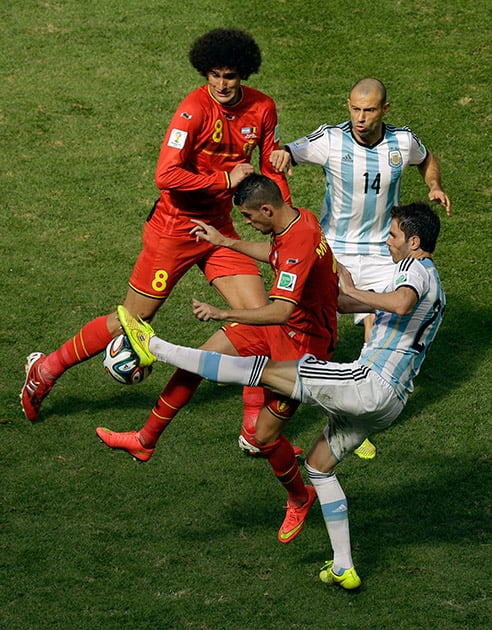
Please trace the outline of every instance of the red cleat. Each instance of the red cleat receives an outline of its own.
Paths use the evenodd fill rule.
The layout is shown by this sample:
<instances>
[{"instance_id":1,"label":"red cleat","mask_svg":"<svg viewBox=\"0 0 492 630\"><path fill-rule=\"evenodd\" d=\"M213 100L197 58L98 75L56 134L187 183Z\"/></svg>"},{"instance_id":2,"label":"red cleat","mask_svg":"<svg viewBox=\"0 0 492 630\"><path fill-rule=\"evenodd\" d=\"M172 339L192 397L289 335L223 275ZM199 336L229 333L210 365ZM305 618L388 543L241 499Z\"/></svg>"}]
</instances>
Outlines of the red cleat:
<instances>
[{"instance_id":1,"label":"red cleat","mask_svg":"<svg viewBox=\"0 0 492 630\"><path fill-rule=\"evenodd\" d=\"M148 461L153 455L155 450L154 448L150 449L144 447L141 443L139 437L139 433L135 431L125 432L116 432L104 427L98 427L95 432L101 440L108 446L114 449L118 449L125 450L136 459L143 462Z\"/></svg>"},{"instance_id":2,"label":"red cleat","mask_svg":"<svg viewBox=\"0 0 492 630\"><path fill-rule=\"evenodd\" d=\"M317 497L317 495L314 487L309 485L305 487L308 494L308 500L301 506L286 504L287 513L281 527L278 532L278 539L281 543L285 544L290 542L299 535L304 527L306 518L313 504Z\"/></svg>"},{"instance_id":3,"label":"red cleat","mask_svg":"<svg viewBox=\"0 0 492 630\"><path fill-rule=\"evenodd\" d=\"M42 353L38 352L34 352L27 357L27 361L24 367L26 375L25 381L20 394L21 406L27 419L34 423L39 418L41 403L51 390L56 381L48 381L44 379L40 372L40 368L47 357Z\"/></svg>"}]
</instances>

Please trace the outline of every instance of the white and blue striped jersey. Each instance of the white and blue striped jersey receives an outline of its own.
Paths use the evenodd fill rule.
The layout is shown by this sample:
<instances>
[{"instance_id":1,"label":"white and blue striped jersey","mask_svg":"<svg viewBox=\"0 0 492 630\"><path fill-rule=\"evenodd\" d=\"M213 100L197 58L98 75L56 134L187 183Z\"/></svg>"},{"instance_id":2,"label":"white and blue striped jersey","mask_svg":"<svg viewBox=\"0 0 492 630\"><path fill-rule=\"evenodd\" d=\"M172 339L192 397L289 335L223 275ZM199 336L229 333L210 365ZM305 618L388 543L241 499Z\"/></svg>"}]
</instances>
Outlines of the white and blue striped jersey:
<instances>
[{"instance_id":1,"label":"white and blue striped jersey","mask_svg":"<svg viewBox=\"0 0 492 630\"><path fill-rule=\"evenodd\" d=\"M423 361L441 323L446 301L445 296L437 270L431 258L416 259L407 257L396 265L393 279L385 292L393 291L404 286L412 288L418 296L418 300L411 313L402 316L392 313L377 310L375 323L368 343L361 351L358 362L366 365L376 372L395 389L396 394L405 403L409 394L413 389L413 380L420 370Z\"/></svg>"},{"instance_id":2,"label":"white and blue striped jersey","mask_svg":"<svg viewBox=\"0 0 492 630\"><path fill-rule=\"evenodd\" d=\"M358 143L353 136L351 122L347 121L335 126L324 124L308 135L286 145L293 159L293 164L316 164L322 166L325 176L326 189L320 216L320 222L330 245L335 253L367 255L375 254L390 255L386 243L391 221L389 213L392 207L399 204L401 182L404 170L409 165L420 165L427 157L427 149L408 127L396 127L384 124L383 137L377 144L370 147Z\"/></svg>"}]
</instances>

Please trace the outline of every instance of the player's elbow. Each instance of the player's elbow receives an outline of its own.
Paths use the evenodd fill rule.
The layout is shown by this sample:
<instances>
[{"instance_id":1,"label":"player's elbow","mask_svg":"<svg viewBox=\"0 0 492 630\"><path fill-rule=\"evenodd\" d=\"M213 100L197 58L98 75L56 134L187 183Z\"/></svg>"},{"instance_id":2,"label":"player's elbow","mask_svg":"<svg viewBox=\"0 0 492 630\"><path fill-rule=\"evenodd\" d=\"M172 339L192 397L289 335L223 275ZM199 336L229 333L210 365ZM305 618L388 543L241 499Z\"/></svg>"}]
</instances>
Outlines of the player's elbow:
<instances>
[{"instance_id":1,"label":"player's elbow","mask_svg":"<svg viewBox=\"0 0 492 630\"><path fill-rule=\"evenodd\" d=\"M169 182L169 178L167 177L167 173L156 173L155 178L155 183L158 189L160 190L164 190L168 188L170 188Z\"/></svg>"},{"instance_id":2,"label":"player's elbow","mask_svg":"<svg viewBox=\"0 0 492 630\"><path fill-rule=\"evenodd\" d=\"M413 310L418 300L418 295L414 289L407 286L402 286L392 294L388 296L390 301L388 304L388 310L400 316L409 315Z\"/></svg>"},{"instance_id":3,"label":"player's elbow","mask_svg":"<svg viewBox=\"0 0 492 630\"><path fill-rule=\"evenodd\" d=\"M287 315L283 313L278 313L274 314L270 314L268 325L284 325L288 323L290 319L290 315L291 314Z\"/></svg>"},{"instance_id":4,"label":"player's elbow","mask_svg":"<svg viewBox=\"0 0 492 630\"><path fill-rule=\"evenodd\" d=\"M164 166L156 170L154 179L157 187L160 190L175 188L177 184L178 180L178 173L175 167Z\"/></svg>"},{"instance_id":5,"label":"player's elbow","mask_svg":"<svg viewBox=\"0 0 492 630\"><path fill-rule=\"evenodd\" d=\"M344 295L340 294L339 293L337 304L337 311L341 314L346 314L351 313L353 309L351 307L350 301Z\"/></svg>"},{"instance_id":6,"label":"player's elbow","mask_svg":"<svg viewBox=\"0 0 492 630\"><path fill-rule=\"evenodd\" d=\"M395 304L393 311L393 312L399 316L403 316L407 315L411 313L413 309L413 305L406 301Z\"/></svg>"},{"instance_id":7,"label":"player's elbow","mask_svg":"<svg viewBox=\"0 0 492 630\"><path fill-rule=\"evenodd\" d=\"M280 318L278 322L276 322L280 325L284 325L288 323L290 318L290 316L288 317L284 317Z\"/></svg>"},{"instance_id":8,"label":"player's elbow","mask_svg":"<svg viewBox=\"0 0 492 630\"><path fill-rule=\"evenodd\" d=\"M295 305L288 302L284 302L283 300L274 300L270 307L270 323L274 325L284 325L288 323L295 309Z\"/></svg>"}]
</instances>

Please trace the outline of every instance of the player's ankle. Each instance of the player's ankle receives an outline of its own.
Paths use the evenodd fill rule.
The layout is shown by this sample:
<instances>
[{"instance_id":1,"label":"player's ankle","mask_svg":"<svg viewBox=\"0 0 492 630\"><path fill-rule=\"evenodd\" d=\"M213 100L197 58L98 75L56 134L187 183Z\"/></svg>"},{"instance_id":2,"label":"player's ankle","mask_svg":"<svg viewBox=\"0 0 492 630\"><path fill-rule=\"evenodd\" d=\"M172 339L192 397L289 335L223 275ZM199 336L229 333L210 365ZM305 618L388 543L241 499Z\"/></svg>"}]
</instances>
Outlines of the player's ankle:
<instances>
[{"instance_id":1,"label":"player's ankle","mask_svg":"<svg viewBox=\"0 0 492 630\"><path fill-rule=\"evenodd\" d=\"M137 432L137 436L142 447L148 449L156 448L155 447L155 442L151 442L150 440L145 439L145 435L143 437L141 432Z\"/></svg>"},{"instance_id":2,"label":"player's ankle","mask_svg":"<svg viewBox=\"0 0 492 630\"><path fill-rule=\"evenodd\" d=\"M309 498L308 494L306 493L305 497L299 497L299 495L294 495L289 493L287 503L288 505L296 507L301 507L305 505Z\"/></svg>"}]
</instances>

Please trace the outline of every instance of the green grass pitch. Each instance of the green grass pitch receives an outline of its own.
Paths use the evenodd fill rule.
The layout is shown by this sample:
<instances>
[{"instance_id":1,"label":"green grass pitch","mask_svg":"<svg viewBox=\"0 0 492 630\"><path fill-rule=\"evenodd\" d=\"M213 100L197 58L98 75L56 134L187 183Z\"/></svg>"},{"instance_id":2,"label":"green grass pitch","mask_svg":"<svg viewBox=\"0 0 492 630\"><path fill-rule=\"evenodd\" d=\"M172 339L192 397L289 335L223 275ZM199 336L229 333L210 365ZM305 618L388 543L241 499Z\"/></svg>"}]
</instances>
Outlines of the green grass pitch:
<instances>
[{"instance_id":1,"label":"green grass pitch","mask_svg":"<svg viewBox=\"0 0 492 630\"><path fill-rule=\"evenodd\" d=\"M490 285L490 2L443 0L318 1L310 0L193 0L180 4L170 0L52 0L1 1L0 6L0 257L2 270L0 344L0 463L2 496L0 522L0 629L120 629L346 629L487 628L490 622L490 420L491 416ZM99 424L123 431L141 427L172 370L159 364L149 379L135 387L119 386L105 375L98 357L65 374L43 406L43 421L31 426L22 416L18 399L26 354L54 349L90 319L113 309L125 295L128 277L139 249L143 222L156 196L154 170L164 131L179 100L202 82L186 58L192 40L212 27L235 25L252 32L263 50L263 68L247 82L275 97L283 141L292 140L322 123L346 120L346 98L351 85L364 75L384 80L391 104L388 122L409 125L440 160L444 188L452 199L454 217L442 217L442 232L435 257L449 298L446 317L405 412L395 427L375 438L379 456L371 463L351 457L338 470L349 501L354 559L364 586L355 594L321 584L317 570L331 553L318 504L314 507L302 536L289 546L276 541L285 496L265 462L242 457L235 443L241 420L241 389L205 383L165 433L151 462L139 465L124 453L107 450L94 435ZM187 274L154 322L157 331L171 340L196 347L218 327L197 322L191 316L191 295L218 302L197 271ZM318 212L323 192L322 174L316 168L297 168L290 181L294 202ZM321 412L301 407L286 433L296 443L307 449L324 423ZM363 338L347 318L341 324L338 360L355 358ZM426 190L415 168L409 170L402 186L402 202L426 197ZM248 235L237 214L239 230Z\"/></svg>"}]
</instances>

